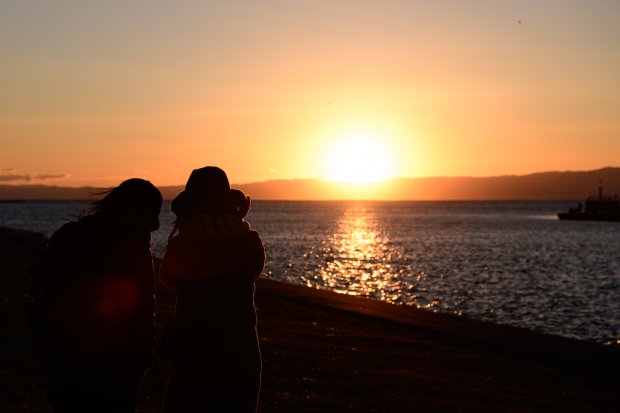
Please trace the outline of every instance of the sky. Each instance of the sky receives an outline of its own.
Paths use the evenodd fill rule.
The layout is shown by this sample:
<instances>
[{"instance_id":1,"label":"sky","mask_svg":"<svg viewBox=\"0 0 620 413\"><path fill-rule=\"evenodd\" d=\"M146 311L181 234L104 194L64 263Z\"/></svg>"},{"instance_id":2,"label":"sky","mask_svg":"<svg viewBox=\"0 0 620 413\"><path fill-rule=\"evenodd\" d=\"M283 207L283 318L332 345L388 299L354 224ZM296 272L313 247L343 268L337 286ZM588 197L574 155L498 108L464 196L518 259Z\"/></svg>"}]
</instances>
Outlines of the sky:
<instances>
[{"instance_id":1,"label":"sky","mask_svg":"<svg viewBox=\"0 0 620 413\"><path fill-rule=\"evenodd\" d=\"M587 170L620 165L620 0L428 0L350 0L176 1L0 0L0 184L32 184L113 186L130 177L143 177L158 185L183 185L192 169L211 164L225 168L232 182L245 183L276 179L314 178L362 183L397 177L457 176L490 176L558 170Z\"/></svg>"}]
</instances>

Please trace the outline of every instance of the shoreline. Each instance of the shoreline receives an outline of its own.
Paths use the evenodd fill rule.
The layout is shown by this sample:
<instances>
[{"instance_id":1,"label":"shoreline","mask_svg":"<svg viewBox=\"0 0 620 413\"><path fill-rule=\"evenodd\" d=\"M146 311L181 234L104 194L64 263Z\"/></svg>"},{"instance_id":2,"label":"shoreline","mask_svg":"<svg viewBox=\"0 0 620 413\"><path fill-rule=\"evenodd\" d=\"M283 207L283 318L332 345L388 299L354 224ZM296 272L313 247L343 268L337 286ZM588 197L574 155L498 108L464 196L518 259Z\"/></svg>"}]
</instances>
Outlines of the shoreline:
<instances>
[{"instance_id":1,"label":"shoreline","mask_svg":"<svg viewBox=\"0 0 620 413\"><path fill-rule=\"evenodd\" d=\"M440 411L502 412L540 411L575 412L613 412L620 403L618 371L620 366L620 352L616 346L609 346L440 313L259 278L256 295L258 329L263 357L263 383L260 402L260 412L387 411ZM0 373L0 412L43 412L50 411L44 396L42 375L30 352L25 310L30 299L27 270L45 241L44 236L25 231L0 228L0 260L1 312L4 342L0 347L2 366ZM157 358L143 381L139 412L157 412L160 405L168 366ZM157 283L157 323L159 328L172 316L175 292Z\"/></svg>"},{"instance_id":2,"label":"shoreline","mask_svg":"<svg viewBox=\"0 0 620 413\"><path fill-rule=\"evenodd\" d=\"M370 319L416 329L433 335L469 341L473 344L502 347L504 350L554 358L573 357L575 352L588 352L599 353L603 355L616 352L620 355L620 347L598 343L591 341L540 332L524 328L474 319L442 312L434 312L405 305L397 305L374 299L336 293L328 290L316 289L263 278L257 281L257 292L282 300L295 301L311 307L322 308L331 312L339 312L354 317Z\"/></svg>"}]
</instances>

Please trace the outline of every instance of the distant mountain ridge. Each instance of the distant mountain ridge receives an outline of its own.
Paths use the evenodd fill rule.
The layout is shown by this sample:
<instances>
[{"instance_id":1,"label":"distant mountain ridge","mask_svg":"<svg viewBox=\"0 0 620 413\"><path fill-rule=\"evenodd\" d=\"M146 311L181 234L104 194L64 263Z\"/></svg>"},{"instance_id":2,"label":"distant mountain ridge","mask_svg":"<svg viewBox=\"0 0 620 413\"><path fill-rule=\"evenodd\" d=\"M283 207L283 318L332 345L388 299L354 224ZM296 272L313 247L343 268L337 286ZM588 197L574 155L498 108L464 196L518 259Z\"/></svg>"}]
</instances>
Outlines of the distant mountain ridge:
<instances>
[{"instance_id":1,"label":"distant mountain ridge","mask_svg":"<svg viewBox=\"0 0 620 413\"><path fill-rule=\"evenodd\" d=\"M405 200L580 200L597 192L598 184L602 180L605 194L609 195L620 194L620 167L607 167L601 169L589 171L544 172L518 176L512 175L489 177L446 177L400 178L378 183L357 186L311 179L274 180L247 184L231 185L249 194L254 200L333 200L356 199ZM89 186L77 188L42 185L0 185L0 200L94 200L92 194L98 190ZM182 190L184 186L164 186L160 188L165 199L171 199Z\"/></svg>"}]
</instances>

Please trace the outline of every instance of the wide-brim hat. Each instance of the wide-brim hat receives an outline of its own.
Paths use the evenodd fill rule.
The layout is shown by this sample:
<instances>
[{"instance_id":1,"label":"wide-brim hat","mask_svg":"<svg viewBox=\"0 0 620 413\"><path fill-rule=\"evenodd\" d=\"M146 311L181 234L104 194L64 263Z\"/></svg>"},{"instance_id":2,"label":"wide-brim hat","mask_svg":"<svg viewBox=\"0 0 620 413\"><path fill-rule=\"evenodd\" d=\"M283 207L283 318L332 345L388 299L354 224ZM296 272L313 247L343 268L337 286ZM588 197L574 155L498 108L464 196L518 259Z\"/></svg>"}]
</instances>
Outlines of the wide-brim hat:
<instances>
[{"instance_id":1,"label":"wide-brim hat","mask_svg":"<svg viewBox=\"0 0 620 413\"><path fill-rule=\"evenodd\" d=\"M186 213L191 206L206 202L215 201L229 195L231 188L226 173L220 168L213 166L209 166L193 170L185 186L185 190L178 194L171 202L171 209L174 214L178 216Z\"/></svg>"}]
</instances>

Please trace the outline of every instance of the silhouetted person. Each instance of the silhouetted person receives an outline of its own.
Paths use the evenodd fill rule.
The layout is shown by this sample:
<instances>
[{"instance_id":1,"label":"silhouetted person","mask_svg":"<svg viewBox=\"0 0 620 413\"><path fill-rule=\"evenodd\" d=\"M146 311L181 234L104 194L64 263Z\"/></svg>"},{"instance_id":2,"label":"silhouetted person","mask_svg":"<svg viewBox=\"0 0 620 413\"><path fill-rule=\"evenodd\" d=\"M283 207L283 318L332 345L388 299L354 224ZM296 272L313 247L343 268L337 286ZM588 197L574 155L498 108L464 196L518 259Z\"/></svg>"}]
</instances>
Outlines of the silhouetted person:
<instances>
[{"instance_id":1,"label":"silhouetted person","mask_svg":"<svg viewBox=\"0 0 620 413\"><path fill-rule=\"evenodd\" d=\"M177 222L169 240L160 276L165 283L177 287L175 319L168 324L161 345L162 355L171 361L171 369L164 405L164 412L252 412L256 410L260 388L261 360L256 328L256 315L254 305L255 279L261 275L264 265L264 248L259 236L243 218L249 210L251 200L238 190L231 190L225 171L215 167L206 167L193 171L184 190L171 203L172 210L177 216Z\"/></svg>"},{"instance_id":2,"label":"silhouetted person","mask_svg":"<svg viewBox=\"0 0 620 413\"><path fill-rule=\"evenodd\" d=\"M135 178L123 182L117 187L103 193L104 197L93 204L93 213L61 226L49 240L45 255L33 271L34 301L32 315L36 352L46 368L48 396L54 412L134 412L140 379L150 364L154 345L154 274L150 240L150 232L158 228L162 197L160 191L147 181Z\"/></svg>"}]
</instances>

